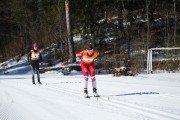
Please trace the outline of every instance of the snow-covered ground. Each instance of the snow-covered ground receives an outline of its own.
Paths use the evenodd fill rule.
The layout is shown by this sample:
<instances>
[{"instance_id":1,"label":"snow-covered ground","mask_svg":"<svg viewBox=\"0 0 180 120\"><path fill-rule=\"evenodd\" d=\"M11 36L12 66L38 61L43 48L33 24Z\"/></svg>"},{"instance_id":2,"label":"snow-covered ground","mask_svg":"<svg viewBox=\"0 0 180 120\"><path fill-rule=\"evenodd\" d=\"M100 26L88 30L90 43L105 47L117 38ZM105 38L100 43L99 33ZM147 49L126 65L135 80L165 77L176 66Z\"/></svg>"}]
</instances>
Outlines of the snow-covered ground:
<instances>
[{"instance_id":1,"label":"snow-covered ground","mask_svg":"<svg viewBox=\"0 0 180 120\"><path fill-rule=\"evenodd\" d=\"M96 75L98 92L101 96L100 98L90 97L92 98L83 98L83 91L84 81L81 73L74 71L69 75L62 75L56 71L48 72L41 74L41 79L42 85L31 85L31 76L30 67L25 64L25 60L21 60L18 64L11 62L9 68L9 74L4 75L1 70L0 79L0 120L180 120L180 73L165 73L151 74L147 75L145 74L141 74L137 76L128 76L114 77L111 75ZM92 91L91 81L89 81L89 93L92 97Z\"/></svg>"}]
</instances>

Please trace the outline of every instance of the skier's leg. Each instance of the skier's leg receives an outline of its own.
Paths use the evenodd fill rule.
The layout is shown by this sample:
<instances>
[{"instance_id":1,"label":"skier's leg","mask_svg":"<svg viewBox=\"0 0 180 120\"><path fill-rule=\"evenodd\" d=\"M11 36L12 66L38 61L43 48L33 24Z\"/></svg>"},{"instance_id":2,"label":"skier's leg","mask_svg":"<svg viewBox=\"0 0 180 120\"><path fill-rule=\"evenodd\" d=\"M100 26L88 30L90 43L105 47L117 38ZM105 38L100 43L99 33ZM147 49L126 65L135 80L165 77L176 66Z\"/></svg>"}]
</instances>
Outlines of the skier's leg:
<instances>
[{"instance_id":1,"label":"skier's leg","mask_svg":"<svg viewBox=\"0 0 180 120\"><path fill-rule=\"evenodd\" d=\"M84 86L84 93L87 93L88 95L88 76L84 76L84 81L85 79Z\"/></svg>"},{"instance_id":2,"label":"skier's leg","mask_svg":"<svg viewBox=\"0 0 180 120\"><path fill-rule=\"evenodd\" d=\"M84 78L85 82L84 87L84 93L88 94L88 70L86 66L84 65L86 64L81 63L81 68Z\"/></svg>"},{"instance_id":3,"label":"skier's leg","mask_svg":"<svg viewBox=\"0 0 180 120\"><path fill-rule=\"evenodd\" d=\"M99 96L97 92L96 82L95 73L95 68L94 64L89 67L91 79L92 81L93 93L95 97L99 97Z\"/></svg>"},{"instance_id":4,"label":"skier's leg","mask_svg":"<svg viewBox=\"0 0 180 120\"><path fill-rule=\"evenodd\" d=\"M96 84L95 71L95 67L96 66L92 65L89 67L90 73L90 75L91 77L93 90L97 90L96 89ZM94 92L95 91L93 91L93 92Z\"/></svg>"},{"instance_id":5,"label":"skier's leg","mask_svg":"<svg viewBox=\"0 0 180 120\"><path fill-rule=\"evenodd\" d=\"M38 79L38 83L41 84L40 77L39 69L38 71L36 68L37 77Z\"/></svg>"},{"instance_id":6,"label":"skier's leg","mask_svg":"<svg viewBox=\"0 0 180 120\"><path fill-rule=\"evenodd\" d=\"M34 62L31 62L32 75L32 83L35 84L35 78L34 77L35 73L35 69Z\"/></svg>"},{"instance_id":7,"label":"skier's leg","mask_svg":"<svg viewBox=\"0 0 180 120\"><path fill-rule=\"evenodd\" d=\"M36 67L35 65L36 69L35 67L37 76L38 82L40 85L41 83L40 78L39 67L39 63L40 62L36 61Z\"/></svg>"}]
</instances>

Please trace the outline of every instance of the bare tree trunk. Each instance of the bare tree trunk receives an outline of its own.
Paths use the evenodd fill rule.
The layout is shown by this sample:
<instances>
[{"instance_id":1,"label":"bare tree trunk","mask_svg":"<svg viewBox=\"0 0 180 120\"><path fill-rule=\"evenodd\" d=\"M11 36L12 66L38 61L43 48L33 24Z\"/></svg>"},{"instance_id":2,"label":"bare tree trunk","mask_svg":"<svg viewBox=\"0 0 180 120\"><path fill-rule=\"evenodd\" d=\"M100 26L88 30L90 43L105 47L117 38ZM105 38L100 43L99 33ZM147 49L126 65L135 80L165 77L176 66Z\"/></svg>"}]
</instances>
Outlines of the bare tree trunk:
<instances>
[{"instance_id":1,"label":"bare tree trunk","mask_svg":"<svg viewBox=\"0 0 180 120\"><path fill-rule=\"evenodd\" d=\"M45 42L45 38L44 40L45 36L45 32L46 28L45 23L42 18L43 16L43 10L44 12L42 0L38 0L37 2L38 14L37 12L38 16L38 28L39 30L37 32L39 36L39 39L36 40L36 42L41 43L41 44Z\"/></svg>"},{"instance_id":2,"label":"bare tree trunk","mask_svg":"<svg viewBox=\"0 0 180 120\"><path fill-rule=\"evenodd\" d=\"M169 47L169 43L170 42L169 38L170 40L169 35L170 37L169 32L169 14L167 10L166 16L166 20L164 21L166 21L165 26L165 47Z\"/></svg>"},{"instance_id":3,"label":"bare tree trunk","mask_svg":"<svg viewBox=\"0 0 180 120\"><path fill-rule=\"evenodd\" d=\"M174 46L176 46L176 0L174 0Z\"/></svg>"},{"instance_id":4,"label":"bare tree trunk","mask_svg":"<svg viewBox=\"0 0 180 120\"><path fill-rule=\"evenodd\" d=\"M71 26L70 11L70 5L69 0L65 0L65 4L66 14L66 21L67 27L68 41L69 51L69 55L70 63L71 63L75 62L75 56L74 45L72 33Z\"/></svg>"},{"instance_id":5,"label":"bare tree trunk","mask_svg":"<svg viewBox=\"0 0 180 120\"><path fill-rule=\"evenodd\" d=\"M149 48L149 41L150 43L149 38L149 0L146 0L146 9L147 23L147 40L146 45L147 49L146 47L147 51Z\"/></svg>"},{"instance_id":6,"label":"bare tree trunk","mask_svg":"<svg viewBox=\"0 0 180 120\"><path fill-rule=\"evenodd\" d=\"M164 34L164 42L165 42L164 46L167 47L167 17L165 17L165 27L164 31L165 29Z\"/></svg>"},{"instance_id":7,"label":"bare tree trunk","mask_svg":"<svg viewBox=\"0 0 180 120\"><path fill-rule=\"evenodd\" d=\"M169 19L169 13L167 11L167 47L169 47L170 39L170 32Z\"/></svg>"},{"instance_id":8,"label":"bare tree trunk","mask_svg":"<svg viewBox=\"0 0 180 120\"><path fill-rule=\"evenodd\" d=\"M121 5L119 0L118 5L118 11L117 9L118 15L118 27L121 29L119 30L123 30L123 17L122 13L123 15L122 10L124 9L124 5L123 0L121 2L122 2L123 8L121 8Z\"/></svg>"},{"instance_id":9,"label":"bare tree trunk","mask_svg":"<svg viewBox=\"0 0 180 120\"><path fill-rule=\"evenodd\" d=\"M30 29L26 27L25 30L25 44L26 52L30 52L28 51L30 50L32 46L30 45L32 45L32 41L30 39L29 30Z\"/></svg>"},{"instance_id":10,"label":"bare tree trunk","mask_svg":"<svg viewBox=\"0 0 180 120\"><path fill-rule=\"evenodd\" d=\"M114 57L115 67L119 67L118 66L116 58L116 46L114 42Z\"/></svg>"}]
</instances>

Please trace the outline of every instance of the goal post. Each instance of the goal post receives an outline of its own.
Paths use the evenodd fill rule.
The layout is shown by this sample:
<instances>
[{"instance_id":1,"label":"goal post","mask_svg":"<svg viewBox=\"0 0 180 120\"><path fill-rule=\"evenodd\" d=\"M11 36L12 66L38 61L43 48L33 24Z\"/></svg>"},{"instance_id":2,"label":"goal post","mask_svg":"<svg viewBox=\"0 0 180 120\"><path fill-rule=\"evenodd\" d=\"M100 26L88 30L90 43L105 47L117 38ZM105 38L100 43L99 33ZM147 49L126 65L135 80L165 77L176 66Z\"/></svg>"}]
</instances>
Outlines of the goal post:
<instances>
[{"instance_id":1,"label":"goal post","mask_svg":"<svg viewBox=\"0 0 180 120\"><path fill-rule=\"evenodd\" d=\"M153 72L153 64L152 66L153 59L153 55L152 57L153 51L165 51L174 50L178 50L179 49L180 51L180 47L173 47L171 48L154 48L148 49L147 58L147 74L149 74ZM179 52L179 54L180 54L180 53Z\"/></svg>"}]
</instances>

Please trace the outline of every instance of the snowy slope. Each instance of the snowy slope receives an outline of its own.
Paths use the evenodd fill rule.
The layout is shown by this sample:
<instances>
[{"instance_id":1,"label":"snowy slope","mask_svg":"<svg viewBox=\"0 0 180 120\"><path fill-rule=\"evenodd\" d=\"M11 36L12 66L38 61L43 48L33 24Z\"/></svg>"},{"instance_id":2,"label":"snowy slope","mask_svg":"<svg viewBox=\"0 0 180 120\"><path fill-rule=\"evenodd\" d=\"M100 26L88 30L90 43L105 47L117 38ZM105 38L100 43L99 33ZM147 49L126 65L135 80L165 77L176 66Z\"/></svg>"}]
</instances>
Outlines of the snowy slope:
<instances>
[{"instance_id":1,"label":"snowy slope","mask_svg":"<svg viewBox=\"0 0 180 120\"><path fill-rule=\"evenodd\" d=\"M30 66L27 65L26 56L17 63L14 61L8 61L8 74L4 75L1 70L0 77L0 120L180 120L180 73L164 73L145 75L147 74L141 74L137 76L131 77L133 76L112 77L112 75L96 75L98 91L101 96L100 98L94 98L93 96L89 99L83 97L83 91L84 81L81 73L75 71L74 70L72 74L65 76L60 73L56 71L51 71L41 74L41 80L43 84L40 86L31 84L31 71ZM92 96L92 90L91 81L89 81L89 94Z\"/></svg>"}]
</instances>

